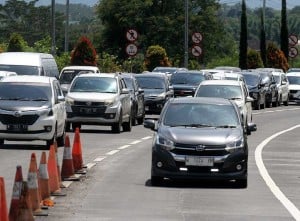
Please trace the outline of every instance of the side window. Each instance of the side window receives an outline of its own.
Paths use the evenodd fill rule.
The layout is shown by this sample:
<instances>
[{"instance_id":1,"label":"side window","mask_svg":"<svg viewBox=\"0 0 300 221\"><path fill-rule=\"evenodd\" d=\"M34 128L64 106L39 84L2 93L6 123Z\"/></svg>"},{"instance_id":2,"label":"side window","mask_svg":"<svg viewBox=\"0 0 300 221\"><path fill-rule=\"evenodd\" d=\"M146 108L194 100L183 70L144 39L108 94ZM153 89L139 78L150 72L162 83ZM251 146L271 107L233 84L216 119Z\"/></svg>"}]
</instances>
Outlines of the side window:
<instances>
[{"instance_id":1,"label":"side window","mask_svg":"<svg viewBox=\"0 0 300 221\"><path fill-rule=\"evenodd\" d=\"M60 86L58 81L56 81L54 82L54 86L55 92L57 97L59 97L63 96L63 93Z\"/></svg>"},{"instance_id":2,"label":"side window","mask_svg":"<svg viewBox=\"0 0 300 221\"><path fill-rule=\"evenodd\" d=\"M124 80L125 79L121 79L120 81L121 85L121 89L126 88L126 84Z\"/></svg>"}]
</instances>

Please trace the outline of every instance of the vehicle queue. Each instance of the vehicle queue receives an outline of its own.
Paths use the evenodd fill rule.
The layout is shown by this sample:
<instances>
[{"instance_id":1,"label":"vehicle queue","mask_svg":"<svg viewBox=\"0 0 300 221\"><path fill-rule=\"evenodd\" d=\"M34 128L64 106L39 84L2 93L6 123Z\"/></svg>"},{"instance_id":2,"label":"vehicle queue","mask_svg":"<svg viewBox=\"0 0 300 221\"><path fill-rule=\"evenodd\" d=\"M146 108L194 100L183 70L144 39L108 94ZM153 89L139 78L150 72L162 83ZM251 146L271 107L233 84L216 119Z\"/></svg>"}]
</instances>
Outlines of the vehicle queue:
<instances>
[{"instance_id":1,"label":"vehicle queue","mask_svg":"<svg viewBox=\"0 0 300 221\"><path fill-rule=\"evenodd\" d=\"M130 132L132 126L144 123L145 127L155 131L152 153L151 179L153 185L160 184L166 178L188 178L197 179L206 178L236 180L236 185L247 188L247 163L248 157L247 136L257 129L252 117L252 108L257 109L268 107L275 107L282 104L288 105L290 101L300 101L300 73L285 73L277 69L240 70L233 67L218 67L214 69L194 70L179 69L165 72L157 67L156 71L141 73L106 73L79 71L69 79L67 91L63 92L59 82L63 84L63 78L57 80L51 76L39 76L40 85L36 80L29 80L34 76L11 76L3 77L0 83L0 87L8 87L11 82L18 82L19 90L5 90L6 96L1 95L1 100L11 104L12 108L1 107L1 128L0 139L2 145L5 140L45 140L49 147L58 138L60 147L64 145L64 136L67 131L74 130L84 125L110 125L113 133ZM37 97L30 96L23 92L29 84ZM45 89L44 93L38 92L41 85L45 83L46 77L51 84ZM146 118L152 113L160 116L155 120ZM55 106L64 106L59 109ZM31 116L37 116L35 120ZM9 122L3 119L11 119Z\"/></svg>"}]
</instances>

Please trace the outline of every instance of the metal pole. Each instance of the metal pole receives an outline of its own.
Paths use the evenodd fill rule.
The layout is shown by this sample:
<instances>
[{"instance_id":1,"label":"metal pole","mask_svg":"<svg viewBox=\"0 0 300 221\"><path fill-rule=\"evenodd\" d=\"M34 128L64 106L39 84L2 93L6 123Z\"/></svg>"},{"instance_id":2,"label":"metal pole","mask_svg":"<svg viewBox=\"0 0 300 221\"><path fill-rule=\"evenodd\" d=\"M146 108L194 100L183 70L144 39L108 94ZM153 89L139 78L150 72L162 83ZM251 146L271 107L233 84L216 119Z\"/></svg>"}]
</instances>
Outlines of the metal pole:
<instances>
[{"instance_id":1,"label":"metal pole","mask_svg":"<svg viewBox=\"0 0 300 221\"><path fill-rule=\"evenodd\" d=\"M65 28L65 46L64 48L65 52L68 52L69 37L68 36L69 20L69 0L66 0L66 10L65 14L66 13Z\"/></svg>"},{"instance_id":2,"label":"metal pole","mask_svg":"<svg viewBox=\"0 0 300 221\"><path fill-rule=\"evenodd\" d=\"M187 69L188 67L188 0L185 0L185 27L184 44L184 65Z\"/></svg>"},{"instance_id":3,"label":"metal pole","mask_svg":"<svg viewBox=\"0 0 300 221\"><path fill-rule=\"evenodd\" d=\"M55 35L55 0L51 0L52 2L51 1L51 6L52 10L51 11L52 27L52 40L51 51L52 55L55 55L56 54L56 50Z\"/></svg>"}]
</instances>

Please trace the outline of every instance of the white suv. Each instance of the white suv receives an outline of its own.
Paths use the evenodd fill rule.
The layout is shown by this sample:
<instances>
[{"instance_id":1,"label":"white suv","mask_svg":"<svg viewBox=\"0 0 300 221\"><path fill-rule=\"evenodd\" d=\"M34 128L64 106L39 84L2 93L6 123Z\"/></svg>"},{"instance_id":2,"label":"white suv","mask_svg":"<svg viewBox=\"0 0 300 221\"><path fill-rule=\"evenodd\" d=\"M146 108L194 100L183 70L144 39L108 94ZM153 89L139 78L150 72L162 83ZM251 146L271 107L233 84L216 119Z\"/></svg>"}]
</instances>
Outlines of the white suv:
<instances>
[{"instance_id":1,"label":"white suv","mask_svg":"<svg viewBox=\"0 0 300 221\"><path fill-rule=\"evenodd\" d=\"M11 76L1 79L0 84L0 144L4 144L4 140L19 140L23 141L28 140L43 140L47 142L47 146L50 146L56 139L58 146L64 146L66 113L65 106L65 100L59 82L55 77L37 76L26 76L18 75L16 76Z\"/></svg>"},{"instance_id":2,"label":"white suv","mask_svg":"<svg viewBox=\"0 0 300 221\"><path fill-rule=\"evenodd\" d=\"M77 75L73 80L66 96L67 124L67 130L69 130L71 125L73 130L82 125L106 125L111 126L113 132L120 133L122 125L124 131L131 131L132 123L132 104L129 91L123 78L119 74L111 73L103 73L99 74L93 73L87 73L85 74Z\"/></svg>"}]
</instances>

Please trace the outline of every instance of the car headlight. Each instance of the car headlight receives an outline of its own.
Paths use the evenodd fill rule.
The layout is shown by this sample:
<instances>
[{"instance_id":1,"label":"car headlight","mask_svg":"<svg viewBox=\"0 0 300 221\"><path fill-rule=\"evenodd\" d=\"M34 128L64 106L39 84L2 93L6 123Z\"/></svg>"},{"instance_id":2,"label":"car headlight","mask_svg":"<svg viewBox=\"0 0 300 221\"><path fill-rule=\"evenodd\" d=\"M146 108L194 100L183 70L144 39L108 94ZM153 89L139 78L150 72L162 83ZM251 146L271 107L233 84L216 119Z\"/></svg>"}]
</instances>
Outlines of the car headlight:
<instances>
[{"instance_id":1,"label":"car headlight","mask_svg":"<svg viewBox=\"0 0 300 221\"><path fill-rule=\"evenodd\" d=\"M46 108L48 109L44 109L40 111L40 116L53 116L53 112L52 108Z\"/></svg>"},{"instance_id":2,"label":"car headlight","mask_svg":"<svg viewBox=\"0 0 300 221\"><path fill-rule=\"evenodd\" d=\"M66 105L71 105L69 106L74 105L74 99L70 98L71 97L66 97L65 100Z\"/></svg>"},{"instance_id":3,"label":"car headlight","mask_svg":"<svg viewBox=\"0 0 300 221\"><path fill-rule=\"evenodd\" d=\"M240 149L244 148L244 140L243 138L239 138L239 139L232 141L228 143L227 144L225 150L231 153L239 150Z\"/></svg>"},{"instance_id":4,"label":"car headlight","mask_svg":"<svg viewBox=\"0 0 300 221\"><path fill-rule=\"evenodd\" d=\"M165 99L166 95L166 93L162 93L158 95L157 94L157 99Z\"/></svg>"},{"instance_id":5,"label":"car headlight","mask_svg":"<svg viewBox=\"0 0 300 221\"><path fill-rule=\"evenodd\" d=\"M168 151L173 149L175 148L174 146L174 142L169 139L159 135L157 135L156 142L157 145L159 145L166 150L168 150Z\"/></svg>"}]
</instances>

